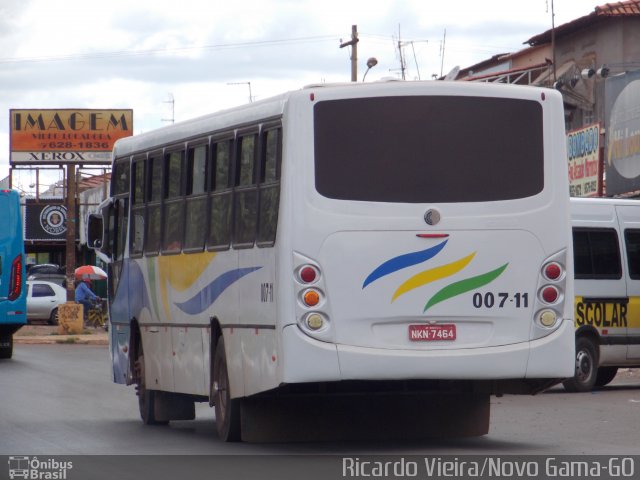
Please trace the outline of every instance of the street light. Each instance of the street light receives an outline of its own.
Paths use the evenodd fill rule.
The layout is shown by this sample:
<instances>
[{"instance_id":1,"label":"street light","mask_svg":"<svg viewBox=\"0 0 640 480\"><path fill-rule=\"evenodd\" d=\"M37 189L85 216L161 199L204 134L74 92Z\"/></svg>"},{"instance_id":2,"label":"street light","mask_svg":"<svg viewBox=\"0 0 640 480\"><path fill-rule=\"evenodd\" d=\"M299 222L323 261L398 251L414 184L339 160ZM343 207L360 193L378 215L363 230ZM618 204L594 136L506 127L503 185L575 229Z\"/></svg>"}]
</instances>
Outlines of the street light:
<instances>
[{"instance_id":1,"label":"street light","mask_svg":"<svg viewBox=\"0 0 640 480\"><path fill-rule=\"evenodd\" d=\"M363 80L362 80L364 83L367 74L369 70L373 67L377 65L378 61L375 57L370 57L367 61L366 65L368 67L363 76Z\"/></svg>"}]
</instances>

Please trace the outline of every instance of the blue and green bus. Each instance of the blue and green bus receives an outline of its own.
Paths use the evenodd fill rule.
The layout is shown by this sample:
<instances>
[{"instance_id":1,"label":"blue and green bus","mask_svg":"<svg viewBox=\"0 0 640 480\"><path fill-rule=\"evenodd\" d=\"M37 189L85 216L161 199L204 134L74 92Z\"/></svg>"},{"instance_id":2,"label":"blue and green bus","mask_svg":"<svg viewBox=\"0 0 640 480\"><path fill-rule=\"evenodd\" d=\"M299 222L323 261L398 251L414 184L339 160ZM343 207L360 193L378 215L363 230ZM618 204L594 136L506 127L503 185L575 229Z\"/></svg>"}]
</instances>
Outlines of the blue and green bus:
<instances>
[{"instance_id":1,"label":"blue and green bus","mask_svg":"<svg viewBox=\"0 0 640 480\"><path fill-rule=\"evenodd\" d=\"M26 316L27 310L26 302L25 261L22 220L19 193L13 190L0 190L0 252L0 359L11 358L13 351L13 334L27 322Z\"/></svg>"}]
</instances>

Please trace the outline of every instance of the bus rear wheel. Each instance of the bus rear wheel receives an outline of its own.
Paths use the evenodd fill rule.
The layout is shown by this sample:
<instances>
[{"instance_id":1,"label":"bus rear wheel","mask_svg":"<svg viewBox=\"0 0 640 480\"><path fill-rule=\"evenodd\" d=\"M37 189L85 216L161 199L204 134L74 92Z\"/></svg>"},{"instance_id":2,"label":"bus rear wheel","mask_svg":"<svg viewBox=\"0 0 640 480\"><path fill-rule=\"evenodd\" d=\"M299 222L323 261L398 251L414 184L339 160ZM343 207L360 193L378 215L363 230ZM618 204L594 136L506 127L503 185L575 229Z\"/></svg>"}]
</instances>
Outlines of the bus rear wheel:
<instances>
[{"instance_id":1,"label":"bus rear wheel","mask_svg":"<svg viewBox=\"0 0 640 480\"><path fill-rule=\"evenodd\" d=\"M240 414L241 400L231 398L224 340L221 335L217 342L216 348L214 356L212 381L211 384L211 394L214 400L215 406L216 428L220 439L226 442L235 442L240 441L241 435Z\"/></svg>"},{"instance_id":2,"label":"bus rear wheel","mask_svg":"<svg viewBox=\"0 0 640 480\"><path fill-rule=\"evenodd\" d=\"M592 390L596 383L598 368L598 352L597 347L592 340L586 337L581 337L576 340L576 367L574 377L563 382L564 388L569 392L588 392Z\"/></svg>"}]
</instances>

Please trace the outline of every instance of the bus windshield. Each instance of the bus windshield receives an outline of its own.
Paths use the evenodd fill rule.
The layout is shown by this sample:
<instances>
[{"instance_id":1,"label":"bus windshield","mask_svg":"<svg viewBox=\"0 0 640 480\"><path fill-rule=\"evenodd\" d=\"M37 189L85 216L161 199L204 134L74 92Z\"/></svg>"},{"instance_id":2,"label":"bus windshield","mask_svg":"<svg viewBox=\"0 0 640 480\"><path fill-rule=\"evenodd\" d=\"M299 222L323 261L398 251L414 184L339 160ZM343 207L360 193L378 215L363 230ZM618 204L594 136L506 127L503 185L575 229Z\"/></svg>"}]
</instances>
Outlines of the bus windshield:
<instances>
[{"instance_id":1,"label":"bus windshield","mask_svg":"<svg viewBox=\"0 0 640 480\"><path fill-rule=\"evenodd\" d=\"M499 201L531 197L544 189L543 123L541 106L538 102L522 99L450 96L392 96L376 98L355 98L319 102L314 109L316 190L324 196L335 199L381 202L430 203Z\"/></svg>"}]
</instances>

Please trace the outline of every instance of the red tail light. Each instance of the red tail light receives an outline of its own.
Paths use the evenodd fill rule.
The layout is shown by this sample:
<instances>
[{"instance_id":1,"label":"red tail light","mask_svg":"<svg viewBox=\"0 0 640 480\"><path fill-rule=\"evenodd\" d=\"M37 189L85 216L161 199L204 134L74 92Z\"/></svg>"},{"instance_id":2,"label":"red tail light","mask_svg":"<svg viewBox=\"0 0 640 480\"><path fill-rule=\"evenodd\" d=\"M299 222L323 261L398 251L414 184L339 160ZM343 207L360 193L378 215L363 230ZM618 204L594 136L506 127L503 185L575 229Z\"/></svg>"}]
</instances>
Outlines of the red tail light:
<instances>
[{"instance_id":1,"label":"red tail light","mask_svg":"<svg viewBox=\"0 0 640 480\"><path fill-rule=\"evenodd\" d=\"M559 264L555 262L551 262L544 267L544 274L548 280L556 280L560 278L562 274L562 269Z\"/></svg>"},{"instance_id":2,"label":"red tail light","mask_svg":"<svg viewBox=\"0 0 640 480\"><path fill-rule=\"evenodd\" d=\"M23 272L22 255L18 255L12 262L10 284L8 298L11 301L16 300L21 294L22 290Z\"/></svg>"},{"instance_id":3,"label":"red tail light","mask_svg":"<svg viewBox=\"0 0 640 480\"><path fill-rule=\"evenodd\" d=\"M299 270L299 278L302 282L307 284L315 282L318 276L317 270L313 267L309 265L306 265Z\"/></svg>"},{"instance_id":4,"label":"red tail light","mask_svg":"<svg viewBox=\"0 0 640 480\"><path fill-rule=\"evenodd\" d=\"M555 287L551 286L548 286L543 289L542 294L542 298L545 302L550 304L555 302L558 298L559 296L559 292Z\"/></svg>"}]
</instances>

